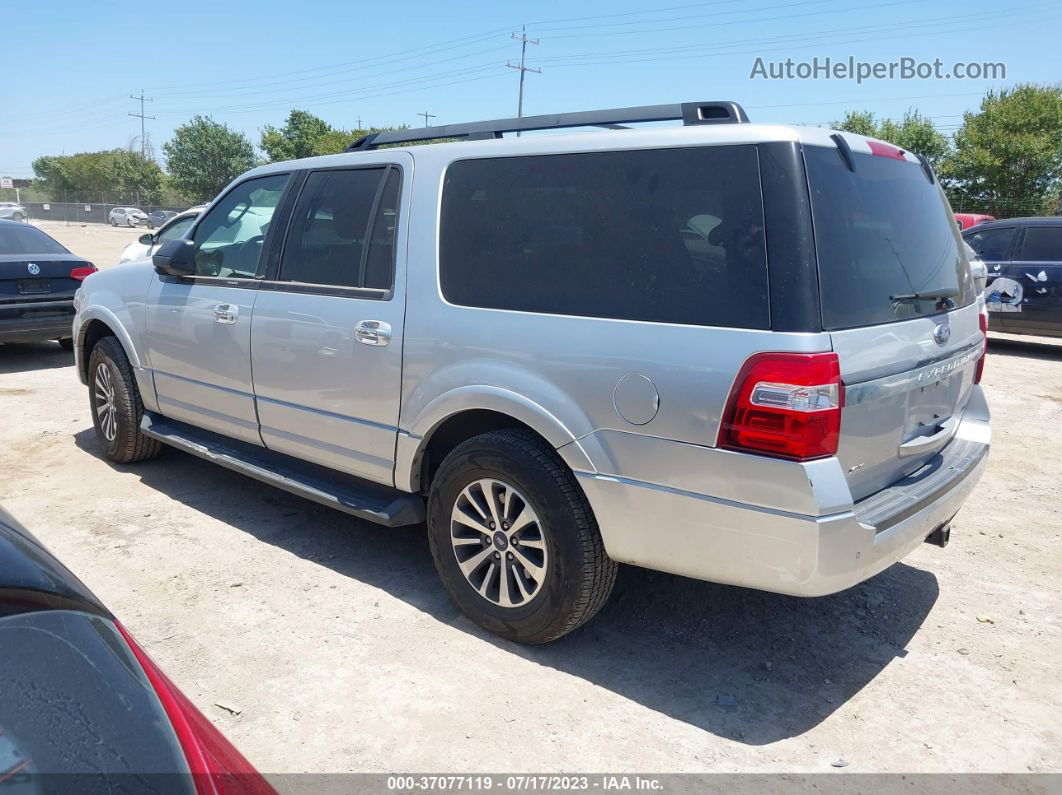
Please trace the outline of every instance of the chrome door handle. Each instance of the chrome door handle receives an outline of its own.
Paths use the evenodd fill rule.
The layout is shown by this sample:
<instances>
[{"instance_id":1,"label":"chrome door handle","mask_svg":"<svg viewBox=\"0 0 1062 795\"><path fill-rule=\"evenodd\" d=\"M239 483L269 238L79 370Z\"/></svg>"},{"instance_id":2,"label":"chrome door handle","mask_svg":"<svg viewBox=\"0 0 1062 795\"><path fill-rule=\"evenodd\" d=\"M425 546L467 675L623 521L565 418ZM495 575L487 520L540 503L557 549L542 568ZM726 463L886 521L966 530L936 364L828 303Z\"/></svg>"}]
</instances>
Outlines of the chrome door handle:
<instances>
[{"instance_id":1,"label":"chrome door handle","mask_svg":"<svg viewBox=\"0 0 1062 795\"><path fill-rule=\"evenodd\" d=\"M231 325L236 323L239 311L239 306L232 304L223 303L215 305L213 312L215 322L222 324Z\"/></svg>"},{"instance_id":2,"label":"chrome door handle","mask_svg":"<svg viewBox=\"0 0 1062 795\"><path fill-rule=\"evenodd\" d=\"M370 320L364 320L357 323L354 328L355 338L362 344L373 346L386 346L391 342L392 330L390 324L384 321Z\"/></svg>"}]
</instances>

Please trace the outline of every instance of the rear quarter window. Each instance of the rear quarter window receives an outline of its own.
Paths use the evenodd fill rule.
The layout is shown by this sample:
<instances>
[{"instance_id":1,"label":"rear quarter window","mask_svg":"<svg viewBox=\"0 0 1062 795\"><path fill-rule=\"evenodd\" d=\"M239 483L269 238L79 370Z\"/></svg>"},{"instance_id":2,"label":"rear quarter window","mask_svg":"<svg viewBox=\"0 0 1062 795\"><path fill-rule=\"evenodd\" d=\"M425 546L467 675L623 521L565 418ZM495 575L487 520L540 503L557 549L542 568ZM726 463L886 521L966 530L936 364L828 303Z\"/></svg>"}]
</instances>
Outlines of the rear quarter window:
<instances>
[{"instance_id":1,"label":"rear quarter window","mask_svg":"<svg viewBox=\"0 0 1062 795\"><path fill-rule=\"evenodd\" d=\"M1028 261L1043 261L1062 262L1062 226L1053 226L1035 227L1031 226L1026 228L1025 235L1022 245L1021 259Z\"/></svg>"},{"instance_id":2,"label":"rear quarter window","mask_svg":"<svg viewBox=\"0 0 1062 795\"><path fill-rule=\"evenodd\" d=\"M440 238L440 284L445 299L455 304L532 312L698 325L768 328L770 323L766 252L757 152L753 146L711 147L495 158L453 162L447 172L443 190Z\"/></svg>"},{"instance_id":3,"label":"rear quarter window","mask_svg":"<svg viewBox=\"0 0 1062 795\"><path fill-rule=\"evenodd\" d=\"M974 301L974 286L960 237L938 185L930 183L919 164L867 154L853 153L855 172L848 169L836 148L809 146L805 148L818 261L823 327L832 330L881 324L949 311Z\"/></svg>"}]
</instances>

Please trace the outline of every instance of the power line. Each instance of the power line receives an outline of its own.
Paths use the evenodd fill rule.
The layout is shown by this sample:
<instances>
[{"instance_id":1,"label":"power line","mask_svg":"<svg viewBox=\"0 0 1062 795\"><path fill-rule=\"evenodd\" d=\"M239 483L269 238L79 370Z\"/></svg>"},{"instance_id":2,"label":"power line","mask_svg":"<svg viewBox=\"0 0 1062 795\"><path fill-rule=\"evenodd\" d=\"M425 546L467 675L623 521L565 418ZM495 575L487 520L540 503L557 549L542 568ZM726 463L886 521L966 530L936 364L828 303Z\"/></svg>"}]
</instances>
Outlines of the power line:
<instances>
[{"instance_id":1,"label":"power line","mask_svg":"<svg viewBox=\"0 0 1062 795\"><path fill-rule=\"evenodd\" d=\"M510 61L506 63L507 68L519 69L518 114L518 118L522 117L523 97L524 91L525 73L529 71L535 73L541 73L541 69L527 66L526 63L526 48L529 43L535 45L539 45L539 40L535 39L529 39L526 34L526 26L522 26L520 34L512 33L511 38L521 42L521 52L519 64L515 64Z\"/></svg>"},{"instance_id":2,"label":"power line","mask_svg":"<svg viewBox=\"0 0 1062 795\"><path fill-rule=\"evenodd\" d=\"M130 95L130 98L136 100L138 99L140 103L140 113L129 113L128 115L134 117L139 117L141 121L141 157L146 159L146 147L147 143L145 135L145 120L150 119L155 120L156 116L145 116L144 109L144 103L153 101L153 98L146 98L142 88L139 97L135 95Z\"/></svg>"}]
</instances>

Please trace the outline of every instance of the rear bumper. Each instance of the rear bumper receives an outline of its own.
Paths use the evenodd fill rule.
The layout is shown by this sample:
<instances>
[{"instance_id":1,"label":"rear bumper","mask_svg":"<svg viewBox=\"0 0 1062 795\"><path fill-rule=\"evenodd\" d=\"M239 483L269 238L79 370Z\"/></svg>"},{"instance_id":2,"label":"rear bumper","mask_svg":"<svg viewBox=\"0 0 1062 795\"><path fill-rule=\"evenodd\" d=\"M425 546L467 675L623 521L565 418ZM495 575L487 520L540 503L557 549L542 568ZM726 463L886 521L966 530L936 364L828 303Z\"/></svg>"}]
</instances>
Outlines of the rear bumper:
<instances>
[{"instance_id":1,"label":"rear bumper","mask_svg":"<svg viewBox=\"0 0 1062 795\"><path fill-rule=\"evenodd\" d=\"M72 337L73 303L69 302L55 308L68 309L69 313L53 315L22 317L24 316L4 317L0 312L0 342L30 342Z\"/></svg>"},{"instance_id":2,"label":"rear bumper","mask_svg":"<svg viewBox=\"0 0 1062 795\"><path fill-rule=\"evenodd\" d=\"M650 483L596 473L576 473L598 520L607 552L615 560L695 578L799 596L819 596L838 592L868 579L906 556L937 528L951 520L975 486L986 466L990 440L989 415L978 387L953 440L917 472L864 501L818 515L769 508ZM816 486L809 477L808 489Z\"/></svg>"}]
</instances>

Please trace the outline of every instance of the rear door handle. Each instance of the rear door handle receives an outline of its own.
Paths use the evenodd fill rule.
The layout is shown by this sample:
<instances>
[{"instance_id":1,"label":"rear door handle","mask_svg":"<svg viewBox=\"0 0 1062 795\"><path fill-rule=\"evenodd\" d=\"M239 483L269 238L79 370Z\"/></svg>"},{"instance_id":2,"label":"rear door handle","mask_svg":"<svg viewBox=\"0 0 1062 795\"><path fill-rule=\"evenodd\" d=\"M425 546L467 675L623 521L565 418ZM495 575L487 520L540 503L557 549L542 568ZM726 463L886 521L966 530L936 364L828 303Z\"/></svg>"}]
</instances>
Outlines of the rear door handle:
<instances>
[{"instance_id":1,"label":"rear door handle","mask_svg":"<svg viewBox=\"0 0 1062 795\"><path fill-rule=\"evenodd\" d=\"M218 324L232 325L237 322L239 308L236 304L222 303L216 305L213 310L214 319Z\"/></svg>"},{"instance_id":2,"label":"rear door handle","mask_svg":"<svg viewBox=\"0 0 1062 795\"><path fill-rule=\"evenodd\" d=\"M390 324L384 321L372 320L364 320L357 323L354 328L355 338L362 344L373 346L386 346L391 342L392 332Z\"/></svg>"}]
</instances>

